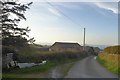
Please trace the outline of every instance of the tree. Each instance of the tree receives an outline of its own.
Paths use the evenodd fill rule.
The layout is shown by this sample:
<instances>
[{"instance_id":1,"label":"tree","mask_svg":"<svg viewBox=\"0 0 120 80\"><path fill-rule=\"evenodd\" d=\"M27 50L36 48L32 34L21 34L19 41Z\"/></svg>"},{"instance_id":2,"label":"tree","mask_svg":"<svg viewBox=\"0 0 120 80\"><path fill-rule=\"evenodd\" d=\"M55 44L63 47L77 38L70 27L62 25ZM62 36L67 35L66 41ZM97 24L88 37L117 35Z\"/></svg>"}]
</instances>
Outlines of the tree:
<instances>
[{"instance_id":1,"label":"tree","mask_svg":"<svg viewBox=\"0 0 120 80\"><path fill-rule=\"evenodd\" d=\"M33 3L31 2L26 4L22 4L20 3L16 0L3 0L5 1L0 1L0 25L2 28L2 32L1 30L0 34L2 34L2 41L3 49L5 46L5 49L3 50L10 52L8 51L12 49L8 49L8 47L15 49L14 48L22 47L26 45L28 45L28 43L33 43L35 41L34 38L27 39L29 38L29 35L27 34L30 30L29 27L25 28L20 28L18 27L18 23L22 20L26 20L25 16L24 15L25 11L30 8L28 7ZM3 52L4 54L4 51Z\"/></svg>"}]
</instances>

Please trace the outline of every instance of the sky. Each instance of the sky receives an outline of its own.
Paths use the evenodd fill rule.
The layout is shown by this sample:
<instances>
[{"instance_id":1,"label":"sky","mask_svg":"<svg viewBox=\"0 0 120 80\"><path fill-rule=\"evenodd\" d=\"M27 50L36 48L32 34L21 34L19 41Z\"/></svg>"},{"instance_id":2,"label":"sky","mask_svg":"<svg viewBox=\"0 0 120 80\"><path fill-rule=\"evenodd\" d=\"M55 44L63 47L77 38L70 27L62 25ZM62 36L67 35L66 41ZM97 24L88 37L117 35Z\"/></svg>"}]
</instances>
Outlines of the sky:
<instances>
[{"instance_id":1,"label":"sky","mask_svg":"<svg viewBox=\"0 0 120 80\"><path fill-rule=\"evenodd\" d=\"M30 34L29 32L30 37L34 37L36 41L35 43L40 44L52 44L55 42L76 42L80 44L81 45L83 45L83 29L86 28L86 44L101 45L117 45L118 43L118 3L116 2L47 2L33 1L33 3L30 7L30 9L26 11L25 15L27 19L26 21L22 20L19 24L20 27L25 27L29 26L30 30L31 28ZM25 1L28 2L30 1Z\"/></svg>"}]
</instances>

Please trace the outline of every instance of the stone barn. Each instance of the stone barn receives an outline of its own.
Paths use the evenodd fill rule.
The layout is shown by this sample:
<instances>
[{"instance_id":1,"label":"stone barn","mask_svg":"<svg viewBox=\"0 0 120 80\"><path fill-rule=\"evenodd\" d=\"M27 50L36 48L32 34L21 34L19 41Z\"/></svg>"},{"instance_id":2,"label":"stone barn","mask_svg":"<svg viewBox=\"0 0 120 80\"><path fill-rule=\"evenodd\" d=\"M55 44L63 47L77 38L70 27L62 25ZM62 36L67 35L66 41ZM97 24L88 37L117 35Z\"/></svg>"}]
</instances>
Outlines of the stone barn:
<instances>
[{"instance_id":1,"label":"stone barn","mask_svg":"<svg viewBox=\"0 0 120 80\"><path fill-rule=\"evenodd\" d=\"M82 50L82 46L77 43L71 43L59 42L55 42L49 49L49 51L63 52L68 52L66 51L71 52L80 52Z\"/></svg>"}]
</instances>

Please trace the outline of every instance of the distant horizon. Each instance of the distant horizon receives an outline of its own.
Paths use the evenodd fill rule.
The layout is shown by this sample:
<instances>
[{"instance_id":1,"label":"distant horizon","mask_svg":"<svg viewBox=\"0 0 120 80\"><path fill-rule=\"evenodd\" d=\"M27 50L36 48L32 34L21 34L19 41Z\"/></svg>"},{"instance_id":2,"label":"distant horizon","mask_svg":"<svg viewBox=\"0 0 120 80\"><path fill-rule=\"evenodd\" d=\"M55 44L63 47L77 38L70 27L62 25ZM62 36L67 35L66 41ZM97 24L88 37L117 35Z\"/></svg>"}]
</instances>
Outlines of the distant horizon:
<instances>
[{"instance_id":1,"label":"distant horizon","mask_svg":"<svg viewBox=\"0 0 120 80\"><path fill-rule=\"evenodd\" d=\"M51 43L49 42L38 42L36 43L35 41L35 44L47 45L51 45L55 43L56 42L57 42L70 43L77 43L81 45L82 45L84 44L76 41L55 41ZM86 45L106 45L104 44L92 44L86 43ZM108 46L112 46L117 45L119 44L112 44L114 45L106 44Z\"/></svg>"},{"instance_id":2,"label":"distant horizon","mask_svg":"<svg viewBox=\"0 0 120 80\"><path fill-rule=\"evenodd\" d=\"M106 47L113 46L117 46L115 45L106 45L102 44L104 45L100 44L86 44L86 46L99 47L100 49L104 49ZM54 44L56 42L52 43L35 43L41 45L45 45L50 46ZM67 42L70 43L78 43L76 42ZM77 44L80 44L82 46L84 45L79 43ZM60 42L59 40L58 42ZM64 41L63 40L63 42L64 42Z\"/></svg>"}]
</instances>

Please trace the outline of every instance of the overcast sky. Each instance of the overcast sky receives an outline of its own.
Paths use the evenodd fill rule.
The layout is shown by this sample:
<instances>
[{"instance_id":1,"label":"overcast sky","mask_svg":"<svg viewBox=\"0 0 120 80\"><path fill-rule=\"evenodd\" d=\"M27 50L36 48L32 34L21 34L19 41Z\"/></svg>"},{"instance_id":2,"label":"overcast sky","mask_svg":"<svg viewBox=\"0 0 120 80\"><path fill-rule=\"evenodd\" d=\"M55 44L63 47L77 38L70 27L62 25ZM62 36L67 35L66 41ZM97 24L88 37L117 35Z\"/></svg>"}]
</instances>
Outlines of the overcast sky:
<instances>
[{"instance_id":1,"label":"overcast sky","mask_svg":"<svg viewBox=\"0 0 120 80\"><path fill-rule=\"evenodd\" d=\"M116 2L48 2L50 3L45 2L35 1L33 0L33 3L29 10L27 11L25 15L27 19L27 21L23 21L18 25L24 27L29 26L31 30L31 32L29 33L32 38L33 36L36 40L36 43L42 44L44 43L48 44L49 43L51 44L57 41L58 42L77 42L81 44L82 46L83 40L83 29L85 26L86 30L86 44L108 45L113 45L118 44L118 3ZM29 2L31 0L27 1Z\"/></svg>"}]
</instances>

